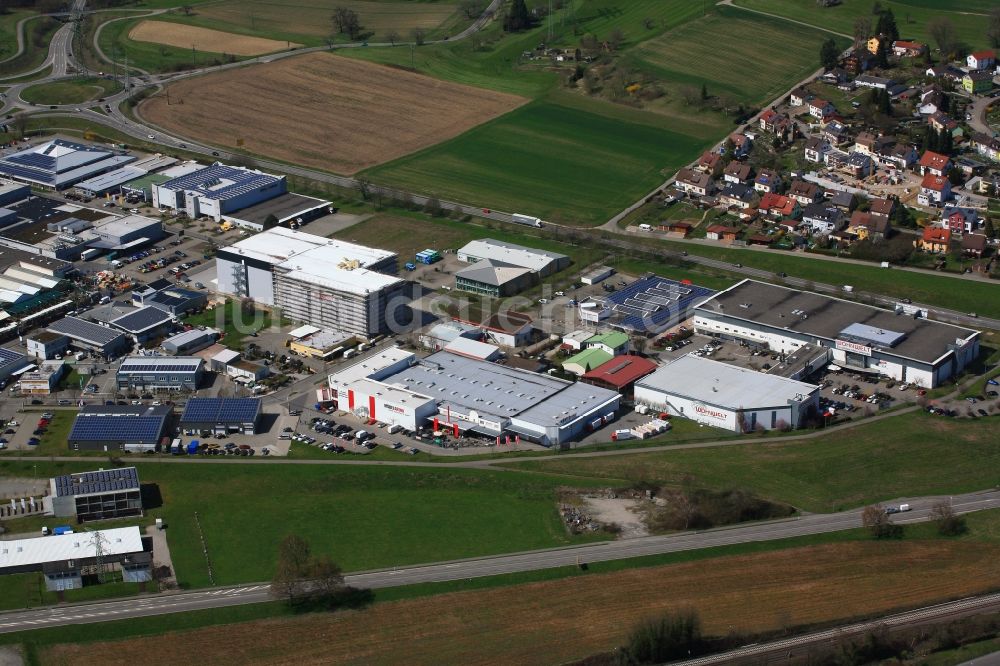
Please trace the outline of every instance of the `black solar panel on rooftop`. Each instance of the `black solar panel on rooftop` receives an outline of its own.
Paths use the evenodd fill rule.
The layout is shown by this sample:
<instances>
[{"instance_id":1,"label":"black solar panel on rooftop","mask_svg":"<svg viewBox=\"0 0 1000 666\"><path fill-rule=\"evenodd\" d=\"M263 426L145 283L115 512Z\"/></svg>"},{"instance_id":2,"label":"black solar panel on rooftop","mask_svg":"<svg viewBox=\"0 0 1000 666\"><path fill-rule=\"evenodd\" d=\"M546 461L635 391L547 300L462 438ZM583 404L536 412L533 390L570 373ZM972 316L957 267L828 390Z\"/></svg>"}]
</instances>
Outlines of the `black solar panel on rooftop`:
<instances>
[{"instance_id":1,"label":"black solar panel on rooftop","mask_svg":"<svg viewBox=\"0 0 1000 666\"><path fill-rule=\"evenodd\" d=\"M261 406L260 399L256 398L193 398L188 401L181 419L181 423L247 423L255 421L260 414Z\"/></svg>"}]
</instances>

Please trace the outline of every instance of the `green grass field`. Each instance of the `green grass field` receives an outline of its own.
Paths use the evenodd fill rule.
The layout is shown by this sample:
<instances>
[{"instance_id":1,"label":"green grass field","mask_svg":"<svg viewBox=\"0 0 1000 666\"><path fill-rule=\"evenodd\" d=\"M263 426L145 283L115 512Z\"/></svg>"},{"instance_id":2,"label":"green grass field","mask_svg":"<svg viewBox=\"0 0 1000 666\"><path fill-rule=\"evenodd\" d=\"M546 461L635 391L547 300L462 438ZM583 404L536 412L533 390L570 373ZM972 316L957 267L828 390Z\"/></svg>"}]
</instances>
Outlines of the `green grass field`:
<instances>
[{"instance_id":1,"label":"green grass field","mask_svg":"<svg viewBox=\"0 0 1000 666\"><path fill-rule=\"evenodd\" d=\"M46 591L42 574L38 573L12 574L0 576L0 610L9 610L29 608L60 603L56 593ZM138 593L140 587L138 583L109 582L104 584L87 586L77 590L65 591L64 601L69 603L100 600L134 595Z\"/></svg>"},{"instance_id":2,"label":"green grass field","mask_svg":"<svg viewBox=\"0 0 1000 666\"><path fill-rule=\"evenodd\" d=\"M606 221L609 211L619 210L663 181L664 169L674 168L704 147L705 142L652 125L624 121L627 114L595 103L590 111L544 102L528 105L444 143L365 172L375 181L434 195L444 199L475 202L507 210L533 213L551 221L580 225L594 225Z\"/></svg>"},{"instance_id":3,"label":"green grass field","mask_svg":"<svg viewBox=\"0 0 1000 666\"><path fill-rule=\"evenodd\" d=\"M678 85L701 86L704 82L710 95L727 95L754 105L770 102L818 67L818 46L825 37L821 32L800 28L792 29L785 23L727 7L720 7L716 13L685 24L658 37L640 44L631 53L640 68L655 73L659 79ZM781 49L761 48L772 44L781 44ZM847 47L847 40L842 40L841 48Z\"/></svg>"},{"instance_id":4,"label":"green grass field","mask_svg":"<svg viewBox=\"0 0 1000 666\"><path fill-rule=\"evenodd\" d=\"M239 347L244 339L253 332L258 332L280 323L273 320L271 311L265 310L256 310L251 314L243 315L240 310L238 302L234 300L227 300L225 304L184 318L184 323L194 326L205 326L222 331L223 335L221 339L224 343L233 347Z\"/></svg>"},{"instance_id":5,"label":"green grass field","mask_svg":"<svg viewBox=\"0 0 1000 666\"><path fill-rule=\"evenodd\" d=\"M38 17L27 22L24 27L25 37L25 50L17 57L0 63L0 76L13 76L34 68L42 64L47 56L49 42L54 34L63 24L55 18L49 17ZM10 49L8 55L13 54L16 50L16 40L11 32ZM0 56L1 61L8 56ZM12 24L10 29L12 32L14 28Z\"/></svg>"},{"instance_id":6,"label":"green grass field","mask_svg":"<svg viewBox=\"0 0 1000 666\"><path fill-rule=\"evenodd\" d=\"M35 85L26 88L21 92L22 99L33 104L44 105L60 105L82 103L111 94L119 88L118 84L112 80L94 77L83 77L75 80L57 81Z\"/></svg>"},{"instance_id":7,"label":"green grass field","mask_svg":"<svg viewBox=\"0 0 1000 666\"><path fill-rule=\"evenodd\" d=\"M929 20L939 16L947 17L953 24L961 41L971 48L988 47L985 31L986 26L983 17L968 14L964 12L988 12L990 7L997 6L990 0L974 0L970 3L957 3L946 0L881 0L881 6L893 10L901 38L917 40L936 47L927 30ZM799 0L733 0L736 5L790 18L847 35L852 35L854 22L859 16L872 17L870 0L843 0L842 4L827 8L821 7L818 3Z\"/></svg>"},{"instance_id":8,"label":"green grass field","mask_svg":"<svg viewBox=\"0 0 1000 666\"><path fill-rule=\"evenodd\" d=\"M586 477L605 477L612 483L649 481L655 483L678 484L689 475L696 485L712 488L745 488L770 499L786 502L806 511L833 511L897 497L967 492L995 487L1000 480L996 471L1000 458L1000 441L994 436L997 419L955 420L917 413L902 415L807 441L787 442L777 440L737 447L686 450L588 459L567 458L554 461L523 461L507 465L519 469Z\"/></svg>"},{"instance_id":9,"label":"green grass field","mask_svg":"<svg viewBox=\"0 0 1000 666\"><path fill-rule=\"evenodd\" d=\"M142 483L157 484L165 505L148 511L146 519L164 517L172 558L183 587L208 586L210 580L194 516L198 514L218 585L271 579L277 543L288 533L302 534L318 551L328 553L346 570L351 571L563 545L593 537L570 537L563 528L554 502L556 489L568 483L565 479L541 475L461 469L357 468L299 465L255 465L239 466L204 464L174 465L137 462ZM92 464L37 464L39 475L90 469ZM0 475L33 474L33 465L6 459L0 462ZM572 485L588 485L587 480L572 480Z\"/></svg>"},{"instance_id":10,"label":"green grass field","mask_svg":"<svg viewBox=\"0 0 1000 666\"><path fill-rule=\"evenodd\" d=\"M16 26L19 21L35 14L31 11L18 9L0 15L0 60L4 60L11 57L17 50Z\"/></svg>"}]
</instances>

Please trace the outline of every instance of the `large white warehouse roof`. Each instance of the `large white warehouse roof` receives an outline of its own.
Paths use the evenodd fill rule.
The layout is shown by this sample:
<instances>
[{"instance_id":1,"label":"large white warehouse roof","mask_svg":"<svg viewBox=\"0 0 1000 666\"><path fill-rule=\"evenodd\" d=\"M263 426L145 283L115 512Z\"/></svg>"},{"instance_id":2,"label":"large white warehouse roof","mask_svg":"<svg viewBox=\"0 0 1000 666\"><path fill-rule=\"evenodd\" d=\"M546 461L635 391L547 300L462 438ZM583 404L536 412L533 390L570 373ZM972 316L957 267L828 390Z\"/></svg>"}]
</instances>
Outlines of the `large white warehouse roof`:
<instances>
[{"instance_id":1,"label":"large white warehouse roof","mask_svg":"<svg viewBox=\"0 0 1000 666\"><path fill-rule=\"evenodd\" d=\"M0 570L10 567L18 567L70 560L76 560L96 557L95 536L101 534L103 556L113 556L143 551L141 532L137 526L128 527L24 539L0 541Z\"/></svg>"},{"instance_id":2,"label":"large white warehouse roof","mask_svg":"<svg viewBox=\"0 0 1000 666\"><path fill-rule=\"evenodd\" d=\"M692 355L684 355L637 382L636 386L651 389L713 405L735 409L750 409L783 406L792 400L798 401L818 390L817 386Z\"/></svg>"}]
</instances>

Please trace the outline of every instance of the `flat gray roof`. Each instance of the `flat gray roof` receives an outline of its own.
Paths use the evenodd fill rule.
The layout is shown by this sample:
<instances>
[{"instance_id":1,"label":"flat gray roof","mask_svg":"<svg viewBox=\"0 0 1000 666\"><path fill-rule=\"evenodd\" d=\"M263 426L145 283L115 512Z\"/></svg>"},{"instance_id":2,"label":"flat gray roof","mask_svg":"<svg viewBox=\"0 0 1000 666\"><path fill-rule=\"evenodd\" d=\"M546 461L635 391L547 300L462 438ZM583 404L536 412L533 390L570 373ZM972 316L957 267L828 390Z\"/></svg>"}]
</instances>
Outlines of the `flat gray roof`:
<instances>
[{"instance_id":1,"label":"flat gray roof","mask_svg":"<svg viewBox=\"0 0 1000 666\"><path fill-rule=\"evenodd\" d=\"M48 327L50 331L63 334L72 339L80 340L89 344L103 347L120 338L124 338L125 334L120 331L81 319L74 317L66 317L51 323Z\"/></svg>"},{"instance_id":2,"label":"flat gray roof","mask_svg":"<svg viewBox=\"0 0 1000 666\"><path fill-rule=\"evenodd\" d=\"M871 328L859 330L891 331L902 335L894 346L874 346L878 351L926 363L933 363L949 352L949 345L954 345L957 339L966 340L978 335L977 331L939 322L918 318L811 292L806 292L747 279L718 294L696 308L696 313L713 313L803 335L835 340L855 323Z\"/></svg>"},{"instance_id":3,"label":"flat gray roof","mask_svg":"<svg viewBox=\"0 0 1000 666\"><path fill-rule=\"evenodd\" d=\"M444 411L449 404L486 415L492 415L503 421L514 418L528 421L541 426L555 426L568 422L618 397L617 393L594 386L577 384L545 375L443 352L438 352L399 372L382 380L386 385L403 387L436 400Z\"/></svg>"},{"instance_id":4,"label":"flat gray roof","mask_svg":"<svg viewBox=\"0 0 1000 666\"><path fill-rule=\"evenodd\" d=\"M637 382L636 386L658 390L674 395L717 406L733 409L751 409L784 406L791 400L798 400L819 390L818 386L735 366L698 356L684 355Z\"/></svg>"}]
</instances>

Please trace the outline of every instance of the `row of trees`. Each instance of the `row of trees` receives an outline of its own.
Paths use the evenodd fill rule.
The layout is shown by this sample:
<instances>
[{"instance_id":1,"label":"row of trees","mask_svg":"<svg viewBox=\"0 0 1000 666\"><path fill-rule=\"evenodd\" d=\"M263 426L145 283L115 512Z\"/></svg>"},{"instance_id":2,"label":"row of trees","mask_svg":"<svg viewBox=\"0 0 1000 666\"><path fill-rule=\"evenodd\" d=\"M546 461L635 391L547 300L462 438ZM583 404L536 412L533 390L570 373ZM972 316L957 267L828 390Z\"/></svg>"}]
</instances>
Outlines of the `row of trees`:
<instances>
[{"instance_id":1,"label":"row of trees","mask_svg":"<svg viewBox=\"0 0 1000 666\"><path fill-rule=\"evenodd\" d=\"M900 538L903 534L903 526L891 522L889 515L881 504L876 504L864 508L862 515L862 525L875 539ZM950 502L941 501L935 504L932 508L930 516L941 536L957 536L967 532L967 524L964 518L956 514Z\"/></svg>"}]
</instances>

